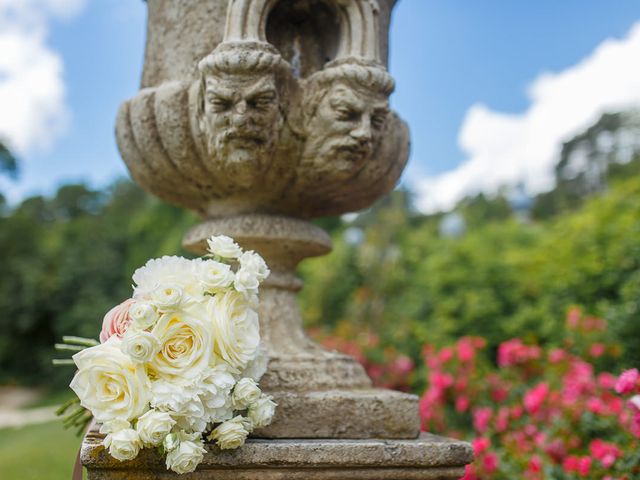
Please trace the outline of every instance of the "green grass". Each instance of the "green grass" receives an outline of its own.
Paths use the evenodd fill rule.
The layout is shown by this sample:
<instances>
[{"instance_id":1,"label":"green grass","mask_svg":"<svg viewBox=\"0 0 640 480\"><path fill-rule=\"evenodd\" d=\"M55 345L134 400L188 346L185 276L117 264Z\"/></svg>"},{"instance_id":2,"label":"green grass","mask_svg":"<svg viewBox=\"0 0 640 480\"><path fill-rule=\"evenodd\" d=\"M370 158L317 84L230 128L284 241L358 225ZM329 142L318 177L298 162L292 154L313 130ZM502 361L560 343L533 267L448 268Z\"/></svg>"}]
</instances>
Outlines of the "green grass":
<instances>
[{"instance_id":1,"label":"green grass","mask_svg":"<svg viewBox=\"0 0 640 480\"><path fill-rule=\"evenodd\" d=\"M52 422L15 429L11 428L0 429L0 479L5 480L70 480L77 452L81 443L81 439L75 436L74 430L64 430L61 421L52 421Z\"/></svg>"}]
</instances>

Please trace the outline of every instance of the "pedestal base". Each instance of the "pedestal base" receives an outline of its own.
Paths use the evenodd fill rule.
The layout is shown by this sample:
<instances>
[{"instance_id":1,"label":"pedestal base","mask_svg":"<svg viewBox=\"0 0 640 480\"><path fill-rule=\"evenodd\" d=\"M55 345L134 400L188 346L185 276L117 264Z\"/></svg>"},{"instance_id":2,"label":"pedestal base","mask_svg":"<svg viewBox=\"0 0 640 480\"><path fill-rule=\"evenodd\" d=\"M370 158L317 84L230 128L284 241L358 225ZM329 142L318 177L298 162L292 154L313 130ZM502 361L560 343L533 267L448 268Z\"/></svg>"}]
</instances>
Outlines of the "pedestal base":
<instances>
[{"instance_id":1,"label":"pedestal base","mask_svg":"<svg viewBox=\"0 0 640 480\"><path fill-rule=\"evenodd\" d=\"M140 480L178 478L186 480L348 480L457 480L464 475L464 466L473 460L472 448L468 443L447 439L424 433L416 440L339 440L317 439L310 440L296 439L251 439L239 450L221 451L216 447L208 446L204 460L196 472L179 476L166 470L163 459L155 450L143 450L135 460L128 462L119 462L111 457L101 444L102 438L89 431L82 445L81 461L88 471L88 480Z\"/></svg>"},{"instance_id":2,"label":"pedestal base","mask_svg":"<svg viewBox=\"0 0 640 480\"><path fill-rule=\"evenodd\" d=\"M420 423L418 407L418 398L414 395L390 390L369 388L358 390L331 390L311 392L269 392L274 398L278 405L274 419L272 424L254 432L254 436L269 438L312 438L353 439L381 438L390 439L415 439L420 433L419 427Z\"/></svg>"}]
</instances>

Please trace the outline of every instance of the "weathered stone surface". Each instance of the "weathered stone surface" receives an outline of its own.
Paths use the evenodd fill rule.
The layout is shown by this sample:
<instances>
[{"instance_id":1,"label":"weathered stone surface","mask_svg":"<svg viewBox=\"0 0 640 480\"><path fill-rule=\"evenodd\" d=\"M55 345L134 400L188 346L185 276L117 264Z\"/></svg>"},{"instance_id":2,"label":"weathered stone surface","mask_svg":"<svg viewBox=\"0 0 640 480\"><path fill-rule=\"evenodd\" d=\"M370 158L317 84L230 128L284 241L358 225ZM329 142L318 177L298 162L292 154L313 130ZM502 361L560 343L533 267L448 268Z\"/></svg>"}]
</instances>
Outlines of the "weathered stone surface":
<instances>
[{"instance_id":1,"label":"weathered stone surface","mask_svg":"<svg viewBox=\"0 0 640 480\"><path fill-rule=\"evenodd\" d=\"M187 480L205 479L262 480L298 479L321 480L381 480L385 479L404 480L449 480L458 479L464 474L464 465L470 462L473 456L471 446L464 442L454 441L424 433L416 440L335 440L321 439L315 440L249 439L243 448L230 451L220 451L217 447L207 446L207 454L196 472L178 477ZM81 458L89 473L89 480L108 480L131 479L136 480L176 478L175 474L166 471L162 457L155 451L144 449L135 460L128 462L119 462L110 457L100 443L101 436L89 433L83 444Z\"/></svg>"}]
</instances>

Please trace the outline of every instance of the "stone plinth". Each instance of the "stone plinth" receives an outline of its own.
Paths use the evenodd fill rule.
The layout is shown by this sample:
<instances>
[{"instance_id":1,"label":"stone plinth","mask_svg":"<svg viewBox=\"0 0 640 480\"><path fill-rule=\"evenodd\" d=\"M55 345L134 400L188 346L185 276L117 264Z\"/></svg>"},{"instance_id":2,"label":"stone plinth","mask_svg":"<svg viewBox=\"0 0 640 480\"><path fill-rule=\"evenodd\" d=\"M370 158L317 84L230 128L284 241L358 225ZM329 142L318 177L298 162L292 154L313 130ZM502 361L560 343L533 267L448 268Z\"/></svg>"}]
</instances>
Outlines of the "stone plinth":
<instances>
[{"instance_id":1,"label":"stone plinth","mask_svg":"<svg viewBox=\"0 0 640 480\"><path fill-rule=\"evenodd\" d=\"M154 450L143 450L133 462L119 462L111 457L101 444L102 438L94 433L89 433L83 442L81 459L88 471L88 480L140 480L174 478L189 480L341 480L457 480L464 474L464 466L473 459L472 447L467 443L452 440L424 433L416 440L346 440L324 439L302 440L270 439L250 439L242 449L221 452L217 447L208 446L204 460L195 472L179 476L166 470L162 457Z\"/></svg>"}]
</instances>

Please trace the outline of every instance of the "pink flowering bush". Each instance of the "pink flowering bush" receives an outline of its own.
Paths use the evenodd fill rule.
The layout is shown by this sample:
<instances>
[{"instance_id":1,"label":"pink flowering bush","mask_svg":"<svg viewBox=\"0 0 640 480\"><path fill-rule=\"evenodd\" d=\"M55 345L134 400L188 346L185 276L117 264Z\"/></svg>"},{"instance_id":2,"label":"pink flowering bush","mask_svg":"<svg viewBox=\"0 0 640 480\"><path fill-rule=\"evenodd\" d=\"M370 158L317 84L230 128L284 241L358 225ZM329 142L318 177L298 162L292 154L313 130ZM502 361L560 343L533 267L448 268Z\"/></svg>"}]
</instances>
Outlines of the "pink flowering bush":
<instances>
[{"instance_id":1,"label":"pink flowering bush","mask_svg":"<svg viewBox=\"0 0 640 480\"><path fill-rule=\"evenodd\" d=\"M411 380L415 386L417 373L426 372L426 386L420 397L420 411L423 430L467 440L472 443L476 457L474 463L467 468L464 480L485 479L552 479L569 480L582 479L627 480L640 479L640 373L634 368L613 373L606 371L620 353L619 348L606 342L606 322L601 319L585 316L576 307L567 314L567 337L561 347L545 347L516 338L501 343L495 352L489 352L484 338L464 337L452 345L439 348L426 344L423 349L424 365L411 372L397 366L398 358L391 351L382 363L375 363L367 353L374 347L354 341L324 339L325 345L353 354L362 361L369 373L382 371L378 385L396 386L391 380L398 370L398 384L404 388Z\"/></svg>"}]
</instances>

